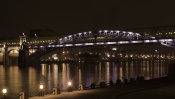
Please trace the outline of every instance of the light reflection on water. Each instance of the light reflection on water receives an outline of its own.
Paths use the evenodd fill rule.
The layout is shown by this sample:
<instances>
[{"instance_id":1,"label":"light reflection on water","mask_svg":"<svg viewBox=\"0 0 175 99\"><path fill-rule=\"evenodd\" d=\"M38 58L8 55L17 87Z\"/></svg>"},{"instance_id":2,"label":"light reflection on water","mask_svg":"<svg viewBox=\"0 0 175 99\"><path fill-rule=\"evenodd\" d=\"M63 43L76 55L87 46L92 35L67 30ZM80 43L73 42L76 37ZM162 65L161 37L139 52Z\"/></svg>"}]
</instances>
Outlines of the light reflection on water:
<instances>
[{"instance_id":1,"label":"light reflection on water","mask_svg":"<svg viewBox=\"0 0 175 99\"><path fill-rule=\"evenodd\" d=\"M41 66L35 67L29 67L24 70L19 68L18 66L11 66L5 67L1 65L0 68L0 89L1 91L4 87L8 88L8 93L13 96L18 95L20 91L27 91L25 92L32 94L30 95L35 95L39 90L39 84L43 84L46 93L50 93L54 87L58 87L59 88L63 91L67 91L67 86L68 81L71 81L74 89L78 89L78 86L82 84L86 86L86 87L90 86L90 84L94 82L94 83L98 84L102 81L106 82L107 84L111 80L115 83L117 79L129 78L132 77L143 76L147 79L156 78L164 76L166 76L169 62L167 61L157 61L153 62L147 61L141 61L139 62L111 62L89 63L75 63L45 64L41 64Z\"/></svg>"}]
</instances>

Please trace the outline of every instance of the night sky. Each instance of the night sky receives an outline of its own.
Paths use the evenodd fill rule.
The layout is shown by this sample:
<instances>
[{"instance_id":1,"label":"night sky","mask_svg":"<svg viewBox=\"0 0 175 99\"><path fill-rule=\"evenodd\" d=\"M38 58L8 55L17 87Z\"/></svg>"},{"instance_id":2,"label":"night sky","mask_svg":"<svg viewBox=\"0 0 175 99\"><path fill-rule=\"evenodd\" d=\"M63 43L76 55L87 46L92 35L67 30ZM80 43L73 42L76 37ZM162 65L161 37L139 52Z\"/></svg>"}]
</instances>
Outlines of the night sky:
<instances>
[{"instance_id":1,"label":"night sky","mask_svg":"<svg viewBox=\"0 0 175 99\"><path fill-rule=\"evenodd\" d=\"M67 34L67 33L71 34L86 31L104 29L117 29L119 30L131 28L148 27L160 26L175 25L175 3L171 0L114 0L1 0L0 5L0 36L17 36L23 33L28 34L31 29L52 29L58 34Z\"/></svg>"}]
</instances>

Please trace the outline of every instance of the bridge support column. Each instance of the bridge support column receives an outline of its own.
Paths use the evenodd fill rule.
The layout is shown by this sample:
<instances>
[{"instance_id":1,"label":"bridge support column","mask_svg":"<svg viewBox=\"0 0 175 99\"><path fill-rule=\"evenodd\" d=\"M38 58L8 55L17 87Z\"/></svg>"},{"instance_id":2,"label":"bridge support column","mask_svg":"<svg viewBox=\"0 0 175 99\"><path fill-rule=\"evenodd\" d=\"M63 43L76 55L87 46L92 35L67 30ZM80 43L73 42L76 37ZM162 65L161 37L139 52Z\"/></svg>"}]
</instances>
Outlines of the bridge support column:
<instances>
[{"instance_id":1,"label":"bridge support column","mask_svg":"<svg viewBox=\"0 0 175 99\"><path fill-rule=\"evenodd\" d=\"M19 50L18 63L19 67L26 67L28 62L28 53L30 53L26 50Z\"/></svg>"},{"instance_id":2,"label":"bridge support column","mask_svg":"<svg viewBox=\"0 0 175 99\"><path fill-rule=\"evenodd\" d=\"M18 60L18 66L21 67L26 67L28 64L29 51L27 47L26 38L25 34L24 36L20 36L20 46ZM21 43L22 41L22 45Z\"/></svg>"},{"instance_id":3,"label":"bridge support column","mask_svg":"<svg viewBox=\"0 0 175 99\"><path fill-rule=\"evenodd\" d=\"M2 49L3 55L3 64L6 65L7 63L7 50L8 48L5 42L4 45Z\"/></svg>"}]
</instances>

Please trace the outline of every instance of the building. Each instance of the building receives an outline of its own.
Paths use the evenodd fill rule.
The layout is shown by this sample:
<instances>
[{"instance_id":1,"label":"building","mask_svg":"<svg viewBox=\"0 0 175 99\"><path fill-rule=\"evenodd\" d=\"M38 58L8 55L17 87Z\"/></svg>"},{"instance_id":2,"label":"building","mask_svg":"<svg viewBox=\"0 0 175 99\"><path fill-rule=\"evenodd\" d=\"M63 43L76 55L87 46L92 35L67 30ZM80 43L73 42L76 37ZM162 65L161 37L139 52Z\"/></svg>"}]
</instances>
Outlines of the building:
<instances>
[{"instance_id":1,"label":"building","mask_svg":"<svg viewBox=\"0 0 175 99\"><path fill-rule=\"evenodd\" d=\"M172 26L164 26L154 27L150 27L138 28L126 29L126 31L130 31L140 33L141 35L146 37L147 36L148 37L153 36L157 38L175 38L175 25L170 25Z\"/></svg>"}]
</instances>

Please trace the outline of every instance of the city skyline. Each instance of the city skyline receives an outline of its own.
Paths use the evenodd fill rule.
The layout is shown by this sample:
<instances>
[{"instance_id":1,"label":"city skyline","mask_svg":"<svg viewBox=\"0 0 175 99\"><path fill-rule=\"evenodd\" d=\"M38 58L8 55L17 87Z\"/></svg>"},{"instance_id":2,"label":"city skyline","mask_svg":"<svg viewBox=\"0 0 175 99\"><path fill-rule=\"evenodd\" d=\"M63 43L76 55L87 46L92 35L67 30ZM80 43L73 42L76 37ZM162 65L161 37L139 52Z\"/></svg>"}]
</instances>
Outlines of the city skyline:
<instances>
[{"instance_id":1,"label":"city skyline","mask_svg":"<svg viewBox=\"0 0 175 99\"><path fill-rule=\"evenodd\" d=\"M156 1L143 0L141 1L137 0L127 1L123 0L113 1L114 0L108 1L98 1L100 0L93 1L89 1L85 0L85 1L76 0L67 2L65 1L51 1L41 0L43 1L35 0L28 1L2 1L0 10L2 13L0 17L1 20L0 25L1 25L0 30L0 36L17 36L23 33L29 34L29 31L33 29L50 29L54 30L58 34L72 34L85 31L105 29L117 29L119 30L131 28L152 27L174 25L174 19L175 15L173 12L174 7L173 2L169 1L163 2L165 1L160 1L154 0Z\"/></svg>"}]
</instances>

